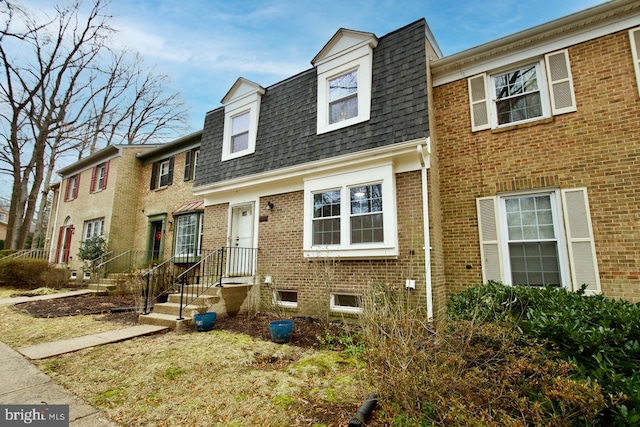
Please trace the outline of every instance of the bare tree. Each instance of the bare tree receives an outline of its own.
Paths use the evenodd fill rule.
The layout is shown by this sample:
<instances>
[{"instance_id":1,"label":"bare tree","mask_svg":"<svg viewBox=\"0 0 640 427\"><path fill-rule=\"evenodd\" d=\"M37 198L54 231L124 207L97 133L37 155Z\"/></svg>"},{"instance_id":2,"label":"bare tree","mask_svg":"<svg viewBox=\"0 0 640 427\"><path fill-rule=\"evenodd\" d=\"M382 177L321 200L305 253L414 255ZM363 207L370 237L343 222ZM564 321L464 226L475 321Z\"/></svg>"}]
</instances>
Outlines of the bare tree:
<instances>
[{"instance_id":1,"label":"bare tree","mask_svg":"<svg viewBox=\"0 0 640 427\"><path fill-rule=\"evenodd\" d=\"M7 141L0 153L0 173L11 174L13 182L6 247L23 249L39 197L44 204L38 210L44 214L48 199L41 189L49 186L53 170L60 154L77 149L78 158L112 142L145 143L173 126L183 126L186 111L178 95L164 94L162 84L167 77L144 72L139 57L129 61L130 53L114 53L107 44L114 30L109 25L110 16L106 12L107 0L93 0L89 11L85 13L80 0L56 6L54 16L41 21L9 1L0 2L0 10L6 17L0 32L0 56L2 71L0 75L0 137Z\"/></svg>"}]
</instances>

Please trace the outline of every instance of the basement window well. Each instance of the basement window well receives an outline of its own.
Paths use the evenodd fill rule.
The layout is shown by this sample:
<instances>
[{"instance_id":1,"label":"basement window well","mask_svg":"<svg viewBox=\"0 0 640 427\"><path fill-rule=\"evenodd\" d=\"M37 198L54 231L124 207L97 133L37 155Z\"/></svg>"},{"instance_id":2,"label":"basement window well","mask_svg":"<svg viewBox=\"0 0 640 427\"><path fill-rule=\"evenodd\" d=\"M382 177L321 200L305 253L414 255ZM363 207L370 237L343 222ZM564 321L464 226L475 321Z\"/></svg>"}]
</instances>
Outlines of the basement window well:
<instances>
[{"instance_id":1,"label":"basement window well","mask_svg":"<svg viewBox=\"0 0 640 427\"><path fill-rule=\"evenodd\" d=\"M298 304L298 292L293 290L277 290L277 289L273 291L273 299L274 305L291 308L297 308Z\"/></svg>"},{"instance_id":2,"label":"basement window well","mask_svg":"<svg viewBox=\"0 0 640 427\"><path fill-rule=\"evenodd\" d=\"M358 314L362 312L362 296L358 294L332 293L330 299L330 310L333 312Z\"/></svg>"}]
</instances>

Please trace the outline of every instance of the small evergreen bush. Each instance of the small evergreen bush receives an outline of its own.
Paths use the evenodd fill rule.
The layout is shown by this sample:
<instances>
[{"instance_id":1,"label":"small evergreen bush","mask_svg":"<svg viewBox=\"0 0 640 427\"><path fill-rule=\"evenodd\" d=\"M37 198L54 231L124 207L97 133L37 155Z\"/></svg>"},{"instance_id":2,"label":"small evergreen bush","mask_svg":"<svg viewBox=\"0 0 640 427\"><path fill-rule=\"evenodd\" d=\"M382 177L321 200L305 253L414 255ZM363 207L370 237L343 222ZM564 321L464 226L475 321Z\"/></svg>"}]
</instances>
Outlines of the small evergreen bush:
<instances>
[{"instance_id":1,"label":"small evergreen bush","mask_svg":"<svg viewBox=\"0 0 640 427\"><path fill-rule=\"evenodd\" d=\"M586 296L583 290L579 292L570 292L562 288L536 288L520 286L507 286L493 282L483 285L469 288L460 294L451 296L447 309L448 316L453 319L462 319L479 323L496 322L508 322L520 329L526 337L543 343L545 349L574 364L577 368L572 377L596 382L600 385L605 396L616 403L601 412L600 425L637 425L640 421L640 321L640 305L621 300L617 301L600 295Z\"/></svg>"}]
</instances>

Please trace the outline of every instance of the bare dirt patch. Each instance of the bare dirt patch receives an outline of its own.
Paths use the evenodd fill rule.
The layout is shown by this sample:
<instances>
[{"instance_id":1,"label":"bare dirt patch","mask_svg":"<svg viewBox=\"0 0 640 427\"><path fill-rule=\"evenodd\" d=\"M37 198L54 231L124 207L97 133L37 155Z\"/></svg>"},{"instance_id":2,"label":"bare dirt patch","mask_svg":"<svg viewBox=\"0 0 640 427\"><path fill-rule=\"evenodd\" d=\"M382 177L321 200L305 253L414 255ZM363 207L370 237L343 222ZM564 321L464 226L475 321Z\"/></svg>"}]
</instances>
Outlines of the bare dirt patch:
<instances>
[{"instance_id":1,"label":"bare dirt patch","mask_svg":"<svg viewBox=\"0 0 640 427\"><path fill-rule=\"evenodd\" d=\"M35 317L47 318L82 315L89 315L104 314L96 320L107 321L128 325L134 325L138 323L138 313L134 311L126 311L126 309L135 306L135 299L130 295L111 295L107 296L81 295L81 296L32 301L15 305L17 310ZM290 344L302 347L320 347L319 337L324 337L328 334L338 336L344 332L344 325L338 322L321 322L320 320L308 317L293 317L295 324L294 330ZM240 315L220 318L216 321L215 329L224 330L244 334L264 340L270 340L268 325L269 321L282 318L273 313L260 312L252 315ZM333 348L340 351L340 343L334 343Z\"/></svg>"}]
</instances>

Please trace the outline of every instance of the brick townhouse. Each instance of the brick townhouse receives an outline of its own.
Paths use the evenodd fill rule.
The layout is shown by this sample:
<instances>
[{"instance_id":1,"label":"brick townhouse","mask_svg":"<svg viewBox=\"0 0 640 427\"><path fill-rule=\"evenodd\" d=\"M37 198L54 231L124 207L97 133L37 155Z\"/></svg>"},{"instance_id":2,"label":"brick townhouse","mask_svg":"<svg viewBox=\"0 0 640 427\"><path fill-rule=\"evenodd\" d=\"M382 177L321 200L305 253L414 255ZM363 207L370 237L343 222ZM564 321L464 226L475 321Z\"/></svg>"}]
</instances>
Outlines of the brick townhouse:
<instances>
[{"instance_id":1,"label":"brick townhouse","mask_svg":"<svg viewBox=\"0 0 640 427\"><path fill-rule=\"evenodd\" d=\"M253 288L261 299L301 315L340 316L361 312L363 296L377 285L409 290L410 298L433 317L444 307L447 295L490 280L535 286L552 284L640 302L640 189L638 120L640 116L640 2L615 0L443 58L424 18L381 37L371 33L340 29L312 59L309 69L268 87L239 77L223 99L221 107L206 113L202 131L132 157L138 171L125 221L104 220L111 244L144 250L148 259L175 257L177 261L224 247L233 259L245 248L251 258L242 271L228 271L228 281ZM94 161L84 160L61 171L60 208L52 235L57 261L63 261L69 202L75 172L86 167L80 184L88 185ZM73 226L86 225L97 213L72 220ZM133 228L117 229L130 221Z\"/></svg>"},{"instance_id":2,"label":"brick townhouse","mask_svg":"<svg viewBox=\"0 0 640 427\"><path fill-rule=\"evenodd\" d=\"M432 134L432 144L439 160L444 259L447 293L457 292L470 285L492 280L511 284L560 285L575 290L586 284L588 292L600 292L610 297L640 301L640 138L638 131L640 116L638 52L640 45L640 3L632 1L612 1L439 60L431 62L434 100L435 127Z\"/></svg>"}]
</instances>

